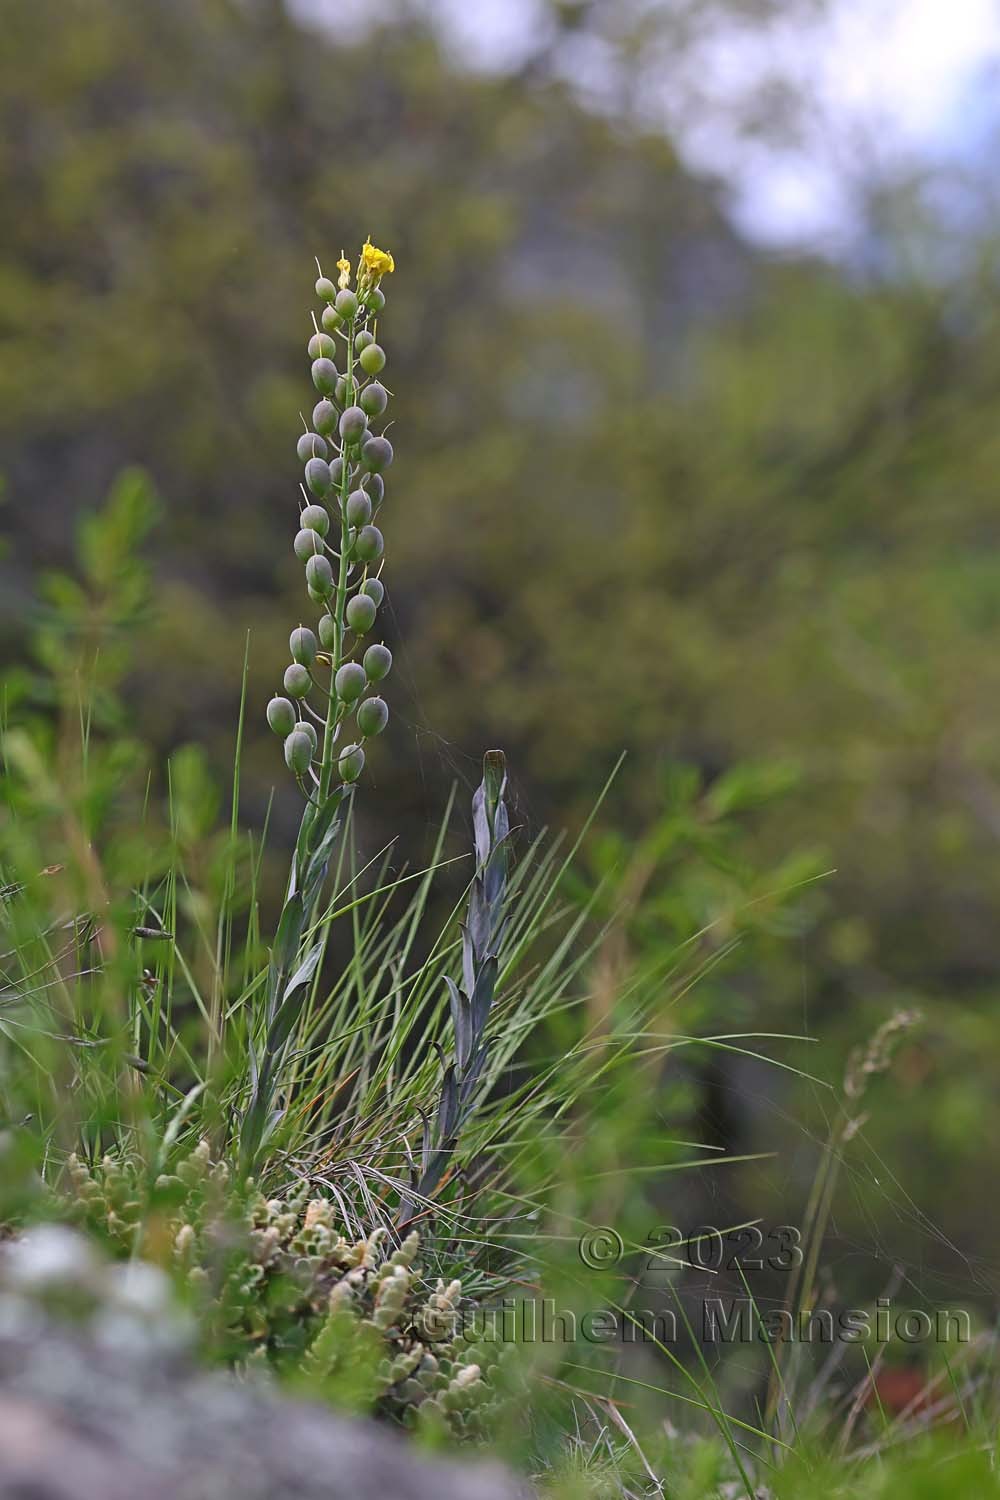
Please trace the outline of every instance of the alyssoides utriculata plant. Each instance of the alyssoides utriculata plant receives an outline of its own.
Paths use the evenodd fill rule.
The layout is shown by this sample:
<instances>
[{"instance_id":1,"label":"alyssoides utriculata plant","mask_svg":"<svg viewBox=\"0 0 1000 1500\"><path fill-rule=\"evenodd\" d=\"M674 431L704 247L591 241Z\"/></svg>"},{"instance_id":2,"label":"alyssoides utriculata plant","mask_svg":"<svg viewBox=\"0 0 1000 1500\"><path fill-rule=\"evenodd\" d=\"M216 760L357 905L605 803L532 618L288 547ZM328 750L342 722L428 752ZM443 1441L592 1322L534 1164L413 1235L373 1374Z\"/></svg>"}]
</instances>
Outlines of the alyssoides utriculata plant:
<instances>
[{"instance_id":1,"label":"alyssoides utriculata plant","mask_svg":"<svg viewBox=\"0 0 1000 1500\"><path fill-rule=\"evenodd\" d=\"M252 1047L252 1095L244 1117L241 1146L244 1163L250 1165L282 1113L274 1104L281 1056L324 948L321 938L302 952L326 875L344 801L364 769L367 743L386 727L389 709L377 690L393 665L389 648L372 637L385 591L380 576L385 543L378 521L385 494L384 474L393 461L393 447L383 431L389 395L379 378L387 359L376 335L386 299L380 283L394 268L393 256L365 242L355 273L345 258L338 260L338 284L320 274L315 290L326 305L308 345L313 382L319 395L310 427L298 440L297 451L305 471L294 552L304 565L308 596L321 612L315 628L300 623L289 636L291 661L284 674L283 691L267 705L268 724L283 739L285 760L307 799L293 858L283 911L271 956L263 1031Z\"/></svg>"},{"instance_id":2,"label":"alyssoides utriculata plant","mask_svg":"<svg viewBox=\"0 0 1000 1500\"><path fill-rule=\"evenodd\" d=\"M284 739L285 759L314 807L321 811L335 782L348 785L358 779L365 763L364 742L383 731L389 715L384 700L368 691L388 675L392 655L382 643L365 644L375 625L385 591L379 576L385 543L376 521L384 498L384 474L394 458L391 442L374 428L384 420L389 395L378 377L387 359L374 333L386 300L378 282L395 267L391 255L365 243L352 290L350 264L339 260L339 286L321 275L315 289L326 302L319 327L309 341L313 382L321 397L312 412L312 427L298 441L298 455L304 466L303 503L293 550L304 564L308 596L322 611L316 632L300 624L290 635L291 663L284 673L285 696L276 696L267 707L268 724ZM357 741L339 746L340 729L353 717L358 732ZM319 712L310 700L316 693L324 700ZM328 669L328 682L320 680L322 669Z\"/></svg>"}]
</instances>

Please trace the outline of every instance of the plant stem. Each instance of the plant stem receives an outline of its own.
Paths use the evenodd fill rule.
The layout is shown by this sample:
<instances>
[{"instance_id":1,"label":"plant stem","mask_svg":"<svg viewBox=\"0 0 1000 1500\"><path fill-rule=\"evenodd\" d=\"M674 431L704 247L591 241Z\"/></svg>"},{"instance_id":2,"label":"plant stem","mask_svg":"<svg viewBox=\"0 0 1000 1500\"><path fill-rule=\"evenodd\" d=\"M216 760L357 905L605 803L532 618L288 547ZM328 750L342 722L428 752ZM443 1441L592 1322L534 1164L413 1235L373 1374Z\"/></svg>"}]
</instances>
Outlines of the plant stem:
<instances>
[{"instance_id":1,"label":"plant stem","mask_svg":"<svg viewBox=\"0 0 1000 1500\"><path fill-rule=\"evenodd\" d=\"M349 531L346 512L348 496L350 492L350 466L345 443L342 447L342 471L340 487L341 536L338 578L333 611L334 629L334 649L331 667L330 691L320 773L319 801L324 802L328 794L333 770L333 752L339 716L334 684L336 673L344 659L343 645L345 629L344 617L349 567L347 559ZM354 318L348 324L347 345L346 393L350 394L353 389Z\"/></svg>"}]
</instances>

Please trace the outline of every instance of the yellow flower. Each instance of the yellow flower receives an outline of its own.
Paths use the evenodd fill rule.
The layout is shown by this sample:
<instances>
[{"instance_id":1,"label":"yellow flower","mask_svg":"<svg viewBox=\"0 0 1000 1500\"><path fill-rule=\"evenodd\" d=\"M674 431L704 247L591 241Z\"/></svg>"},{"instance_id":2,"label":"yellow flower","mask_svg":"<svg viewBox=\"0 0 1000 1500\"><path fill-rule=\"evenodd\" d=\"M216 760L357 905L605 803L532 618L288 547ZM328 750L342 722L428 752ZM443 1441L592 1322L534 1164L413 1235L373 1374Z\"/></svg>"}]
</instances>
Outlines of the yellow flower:
<instances>
[{"instance_id":1,"label":"yellow flower","mask_svg":"<svg viewBox=\"0 0 1000 1500\"><path fill-rule=\"evenodd\" d=\"M344 257L342 251L342 255L337 263L337 267L340 273L338 283L341 288L345 288L349 285L351 268L350 262Z\"/></svg>"},{"instance_id":2,"label":"yellow flower","mask_svg":"<svg viewBox=\"0 0 1000 1500\"><path fill-rule=\"evenodd\" d=\"M365 274L373 283L378 281L381 277L394 271L394 260L392 255L373 246L370 241L366 241L362 250L362 261Z\"/></svg>"}]
</instances>

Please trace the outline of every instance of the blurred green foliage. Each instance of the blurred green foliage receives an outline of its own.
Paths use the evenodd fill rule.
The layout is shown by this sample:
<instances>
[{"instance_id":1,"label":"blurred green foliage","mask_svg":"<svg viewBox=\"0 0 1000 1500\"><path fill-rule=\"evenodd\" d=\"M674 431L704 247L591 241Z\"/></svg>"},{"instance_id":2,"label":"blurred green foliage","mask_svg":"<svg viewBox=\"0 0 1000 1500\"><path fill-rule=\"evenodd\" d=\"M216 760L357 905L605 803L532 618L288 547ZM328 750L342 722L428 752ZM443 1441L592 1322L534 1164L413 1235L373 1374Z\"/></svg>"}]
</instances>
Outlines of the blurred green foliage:
<instances>
[{"instance_id":1,"label":"blurred green foliage","mask_svg":"<svg viewBox=\"0 0 1000 1500\"><path fill-rule=\"evenodd\" d=\"M424 22L406 16L356 42L296 21L279 0L41 0L6 10L1 58L0 464L7 482L2 641L10 660L22 659L33 577L67 560L75 519L126 465L142 463L163 497L155 573L155 624L122 682L131 720L160 752L196 742L174 766L190 795L192 840L206 835L203 757L226 785L246 632L252 632L243 814L259 827L276 781L271 835L290 844L298 815L261 712L280 669L298 571L287 544L297 479L291 441L308 398L303 362L313 253L327 265L369 231L394 251L394 363L386 375L408 460L394 475L389 587L405 701L379 768L378 827L420 839L456 771L472 783L483 745L501 742L522 774L520 821L571 820L589 805L622 747L631 753L606 809L622 840L593 844L594 869L627 870L634 846L678 836L663 787L669 763L690 764L716 801L740 794L724 773L737 763L796 768L796 781L747 820L748 867L796 877L798 859L837 871L822 887L822 922L763 974L730 975L712 1002L760 1025L821 1035L808 1066L836 1078L847 1051L900 1004L921 1001L929 1020L874 1092L867 1138L914 1198L873 1235L863 1175L840 1223L882 1261L919 1259L955 1275L955 1255L924 1214L975 1255L987 1254L1000 1228L1000 1205L980 1191L999 1123L996 905L1000 901L998 688L1000 321L995 294L997 244L984 235L934 276L914 272L901 244L883 243L865 275L804 260L765 261L727 226L717 188L686 173L668 141L621 116L588 113L542 49L513 75L462 73ZM767 1077L779 1103L741 1128L792 1161L779 1187L762 1173L745 1184L753 1213L788 1214L807 1189L824 1125L822 1100ZM631 943L654 968L676 937L670 894L652 879L632 917ZM114 537L92 567L117 568Z\"/></svg>"}]
</instances>

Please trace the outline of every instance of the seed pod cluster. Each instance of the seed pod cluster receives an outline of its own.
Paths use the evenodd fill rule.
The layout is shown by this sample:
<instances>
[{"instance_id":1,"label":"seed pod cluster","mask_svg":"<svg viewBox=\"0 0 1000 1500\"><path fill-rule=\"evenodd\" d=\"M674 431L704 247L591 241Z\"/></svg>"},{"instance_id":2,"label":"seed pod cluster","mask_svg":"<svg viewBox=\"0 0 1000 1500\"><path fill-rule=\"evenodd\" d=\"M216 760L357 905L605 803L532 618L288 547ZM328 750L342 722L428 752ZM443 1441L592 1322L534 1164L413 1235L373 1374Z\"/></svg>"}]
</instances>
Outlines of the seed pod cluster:
<instances>
[{"instance_id":1,"label":"seed pod cluster","mask_svg":"<svg viewBox=\"0 0 1000 1500\"><path fill-rule=\"evenodd\" d=\"M376 689L391 669L391 651L373 638L385 592L380 576L385 541L379 520L393 449L385 430L390 394L381 378L387 362L377 326L386 301L379 281L394 268L392 257L366 243L352 282L349 264L341 258L338 283L320 273L315 290L323 305L306 347L317 400L296 449L302 469L301 500L293 550L304 571L307 595L321 611L315 629L300 624L291 634L282 691L266 709L269 727L283 740L286 763L309 796L315 787L325 797L334 782L356 782L365 765L366 742L383 731L388 720L388 707Z\"/></svg>"}]
</instances>

